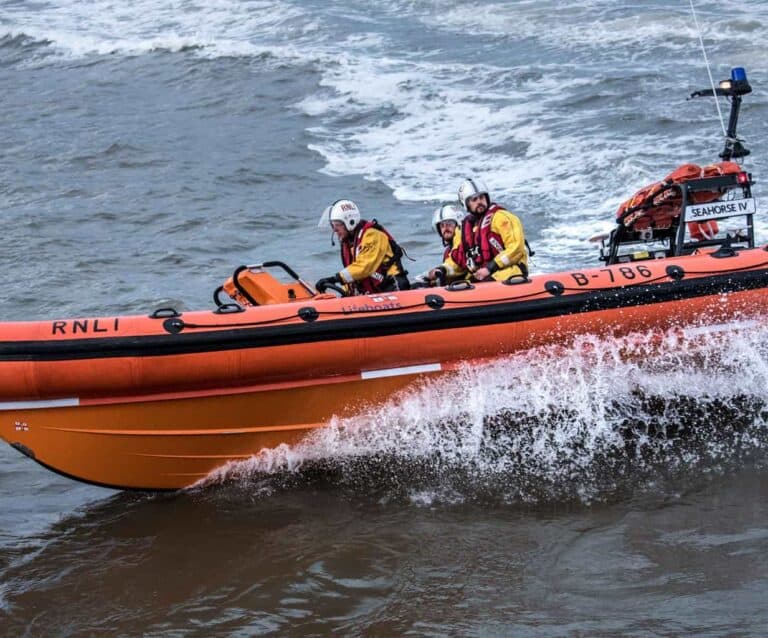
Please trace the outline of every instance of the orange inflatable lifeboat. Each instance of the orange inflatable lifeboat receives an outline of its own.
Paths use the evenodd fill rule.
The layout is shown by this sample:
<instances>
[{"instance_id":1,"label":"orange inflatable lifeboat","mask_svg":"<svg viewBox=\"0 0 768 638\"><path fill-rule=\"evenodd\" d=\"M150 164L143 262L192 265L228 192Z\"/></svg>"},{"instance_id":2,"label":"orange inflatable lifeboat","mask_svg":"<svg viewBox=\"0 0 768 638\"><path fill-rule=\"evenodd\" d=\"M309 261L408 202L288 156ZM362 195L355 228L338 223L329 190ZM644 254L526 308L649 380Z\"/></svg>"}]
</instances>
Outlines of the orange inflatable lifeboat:
<instances>
[{"instance_id":1,"label":"orange inflatable lifeboat","mask_svg":"<svg viewBox=\"0 0 768 638\"><path fill-rule=\"evenodd\" d=\"M262 449L295 442L336 415L350 415L423 378L451 373L466 361L494 357L586 333L614 334L757 315L768 311L768 251L763 247L710 251L673 258L633 262L494 283L468 284L348 298L310 297L266 305L245 306L223 302L216 310L179 313L165 308L143 316L111 316L0 324L0 436L16 449L45 466L73 478L114 488L173 489L191 485L228 461L248 458ZM294 286L269 281L273 295L282 284L286 298Z\"/></svg>"},{"instance_id":2,"label":"orange inflatable lifeboat","mask_svg":"<svg viewBox=\"0 0 768 638\"><path fill-rule=\"evenodd\" d=\"M117 488L161 490L189 487L229 461L243 460L266 448L297 441L335 416L349 416L425 378L451 374L468 361L491 358L585 334L612 335L765 316L768 311L768 246L755 247L752 218L755 211L750 175L724 162L715 169L681 169L621 207L616 228L602 241L603 266L487 283L457 282L449 286L352 297L320 295L285 264L272 262L241 268L214 294L216 309L181 313L167 307L145 315L67 318L44 321L0 323L0 437L17 450L54 471L87 482ZM689 231L691 223L710 225L702 240ZM281 267L289 282L278 281L268 270Z\"/></svg>"}]
</instances>

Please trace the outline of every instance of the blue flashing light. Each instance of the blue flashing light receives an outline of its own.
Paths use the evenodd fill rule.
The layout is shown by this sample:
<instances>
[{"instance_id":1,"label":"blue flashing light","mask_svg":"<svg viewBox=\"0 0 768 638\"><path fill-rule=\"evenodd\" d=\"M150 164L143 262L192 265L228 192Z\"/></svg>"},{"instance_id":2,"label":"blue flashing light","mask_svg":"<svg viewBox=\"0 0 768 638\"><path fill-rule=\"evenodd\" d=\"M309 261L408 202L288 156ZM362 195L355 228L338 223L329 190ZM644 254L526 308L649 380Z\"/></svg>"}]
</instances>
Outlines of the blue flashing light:
<instances>
[{"instance_id":1,"label":"blue flashing light","mask_svg":"<svg viewBox=\"0 0 768 638\"><path fill-rule=\"evenodd\" d=\"M731 69L731 80L736 82L739 81L747 81L746 70L742 67L735 67Z\"/></svg>"}]
</instances>

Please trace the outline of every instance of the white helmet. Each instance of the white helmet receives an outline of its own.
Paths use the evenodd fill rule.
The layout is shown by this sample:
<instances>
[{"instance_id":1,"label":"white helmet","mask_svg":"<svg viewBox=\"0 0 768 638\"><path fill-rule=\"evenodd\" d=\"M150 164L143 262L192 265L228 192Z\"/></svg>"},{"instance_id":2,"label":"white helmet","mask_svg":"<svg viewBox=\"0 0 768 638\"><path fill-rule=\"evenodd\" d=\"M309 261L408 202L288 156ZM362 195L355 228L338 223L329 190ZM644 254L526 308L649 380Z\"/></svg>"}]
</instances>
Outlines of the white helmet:
<instances>
[{"instance_id":1,"label":"white helmet","mask_svg":"<svg viewBox=\"0 0 768 638\"><path fill-rule=\"evenodd\" d=\"M322 228L328 225L332 225L332 221L341 221L350 232L357 226L361 218L361 214L359 209L353 201L346 199L341 199L336 201L325 209L322 214L318 226Z\"/></svg>"},{"instance_id":2,"label":"white helmet","mask_svg":"<svg viewBox=\"0 0 768 638\"><path fill-rule=\"evenodd\" d=\"M460 226L466 214L454 204L444 204L433 211L432 224L438 234L442 236L440 232L439 223L446 221L452 221Z\"/></svg>"},{"instance_id":3,"label":"white helmet","mask_svg":"<svg viewBox=\"0 0 768 638\"><path fill-rule=\"evenodd\" d=\"M478 195L487 195L490 205L490 197L489 192L484 182L478 179L468 178L460 186L458 192L458 198L464 210L469 211L468 204L468 199L473 196Z\"/></svg>"}]
</instances>

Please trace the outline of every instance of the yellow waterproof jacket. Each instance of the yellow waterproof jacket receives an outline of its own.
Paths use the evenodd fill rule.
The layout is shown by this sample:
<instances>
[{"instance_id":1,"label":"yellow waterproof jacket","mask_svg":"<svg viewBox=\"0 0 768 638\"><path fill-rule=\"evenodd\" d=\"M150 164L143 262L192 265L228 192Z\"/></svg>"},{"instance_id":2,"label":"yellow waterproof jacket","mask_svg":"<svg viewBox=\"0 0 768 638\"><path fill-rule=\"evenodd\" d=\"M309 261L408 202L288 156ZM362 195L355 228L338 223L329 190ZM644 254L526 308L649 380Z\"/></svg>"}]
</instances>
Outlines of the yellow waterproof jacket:
<instances>
[{"instance_id":1,"label":"yellow waterproof jacket","mask_svg":"<svg viewBox=\"0 0 768 638\"><path fill-rule=\"evenodd\" d=\"M525 238L522 224L517 216L505 209L499 208L492 216L490 232L501 237L503 248L493 259L499 269L492 274L494 280L503 281L512 276L520 276L523 271L516 265L520 263L524 264L527 271L528 259L525 243Z\"/></svg>"},{"instance_id":2,"label":"yellow waterproof jacket","mask_svg":"<svg viewBox=\"0 0 768 638\"><path fill-rule=\"evenodd\" d=\"M527 256L524 233L521 222L517 216L496 204L492 204L488 211L480 219L466 218L462 228L462 233L467 233L467 237L462 236L462 248L457 256L459 262L469 270L475 271L482 264L489 265L492 259L497 269L491 275L494 280L500 281L523 274L518 264L523 264L527 271ZM471 267L473 259L476 267Z\"/></svg>"},{"instance_id":3,"label":"yellow waterproof jacket","mask_svg":"<svg viewBox=\"0 0 768 638\"><path fill-rule=\"evenodd\" d=\"M371 222L363 222L351 241L342 242L342 261L345 267L337 274L344 284L363 293L376 291L386 277L401 274L388 233L382 229L374 228ZM383 268L388 262L390 267Z\"/></svg>"}]
</instances>

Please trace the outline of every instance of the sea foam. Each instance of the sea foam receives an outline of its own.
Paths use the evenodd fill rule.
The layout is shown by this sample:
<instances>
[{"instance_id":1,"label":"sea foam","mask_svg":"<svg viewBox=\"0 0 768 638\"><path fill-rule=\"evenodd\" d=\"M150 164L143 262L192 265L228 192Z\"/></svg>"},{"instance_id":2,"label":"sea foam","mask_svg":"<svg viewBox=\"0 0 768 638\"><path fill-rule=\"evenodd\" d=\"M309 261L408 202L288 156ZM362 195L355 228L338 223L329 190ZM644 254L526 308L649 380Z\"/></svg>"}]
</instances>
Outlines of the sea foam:
<instances>
[{"instance_id":1,"label":"sea foam","mask_svg":"<svg viewBox=\"0 0 768 638\"><path fill-rule=\"evenodd\" d=\"M295 446L282 445L217 470L203 484L249 481L267 491L318 480L349 489L380 492L387 498L408 498L413 500L490 498L512 502L570 499L585 501L609 498L619 490L653 480L660 468L666 475L697 470L707 471L768 446L768 346L768 331L762 323L751 320L724 325L658 333L640 333L617 339L582 336L569 343L541 347L477 365L467 365L451 376L425 380L354 417L336 418Z\"/></svg>"}]
</instances>

